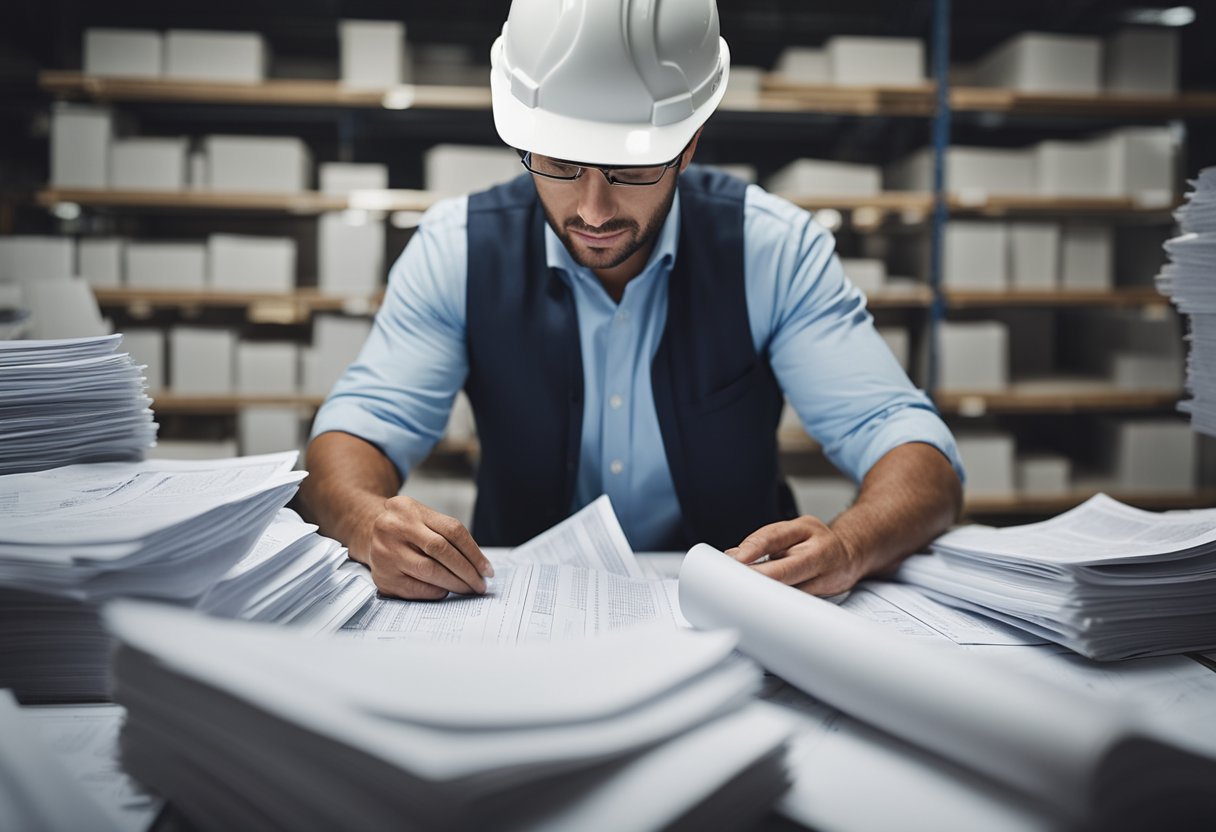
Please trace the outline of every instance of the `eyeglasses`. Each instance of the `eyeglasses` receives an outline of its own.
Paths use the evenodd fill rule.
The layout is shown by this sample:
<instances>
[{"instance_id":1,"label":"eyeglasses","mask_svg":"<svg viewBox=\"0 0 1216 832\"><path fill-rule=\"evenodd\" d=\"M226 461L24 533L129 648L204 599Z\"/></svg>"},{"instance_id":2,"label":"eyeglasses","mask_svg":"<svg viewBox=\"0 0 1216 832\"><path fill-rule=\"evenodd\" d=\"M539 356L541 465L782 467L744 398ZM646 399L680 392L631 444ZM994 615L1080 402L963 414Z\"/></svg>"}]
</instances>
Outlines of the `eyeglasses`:
<instances>
[{"instance_id":1,"label":"eyeglasses","mask_svg":"<svg viewBox=\"0 0 1216 832\"><path fill-rule=\"evenodd\" d=\"M520 150L518 151L522 164L532 173L550 179L567 182L577 180L589 169L599 170L611 185L634 186L647 186L654 185L661 181L668 170L678 165L687 147L678 156L664 164L638 167L630 166L588 166Z\"/></svg>"}]
</instances>

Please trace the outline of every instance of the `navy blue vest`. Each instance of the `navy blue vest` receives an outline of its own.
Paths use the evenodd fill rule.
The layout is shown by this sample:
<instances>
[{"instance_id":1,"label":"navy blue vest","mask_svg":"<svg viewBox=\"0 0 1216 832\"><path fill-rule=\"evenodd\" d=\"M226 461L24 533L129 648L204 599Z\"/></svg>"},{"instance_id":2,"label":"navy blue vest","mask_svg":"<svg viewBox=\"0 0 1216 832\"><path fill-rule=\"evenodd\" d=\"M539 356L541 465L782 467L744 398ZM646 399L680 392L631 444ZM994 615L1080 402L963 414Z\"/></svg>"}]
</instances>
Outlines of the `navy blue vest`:
<instances>
[{"instance_id":1,"label":"navy blue vest","mask_svg":"<svg viewBox=\"0 0 1216 832\"><path fill-rule=\"evenodd\" d=\"M744 283L743 220L744 182L692 165L680 176L681 224L677 254L669 282L667 324L651 368L653 393L665 449L684 523L661 548L681 550L701 541L722 548L734 546L759 526L795 515L793 502L778 470L775 432L783 397L766 358L755 353L749 324ZM572 503L579 459L583 408L583 379L578 324L573 293L546 262L543 213L529 174L470 197L468 207L467 339L470 368L466 388L474 410L481 447L473 536L483 546L516 546L567 516Z\"/></svg>"}]
</instances>

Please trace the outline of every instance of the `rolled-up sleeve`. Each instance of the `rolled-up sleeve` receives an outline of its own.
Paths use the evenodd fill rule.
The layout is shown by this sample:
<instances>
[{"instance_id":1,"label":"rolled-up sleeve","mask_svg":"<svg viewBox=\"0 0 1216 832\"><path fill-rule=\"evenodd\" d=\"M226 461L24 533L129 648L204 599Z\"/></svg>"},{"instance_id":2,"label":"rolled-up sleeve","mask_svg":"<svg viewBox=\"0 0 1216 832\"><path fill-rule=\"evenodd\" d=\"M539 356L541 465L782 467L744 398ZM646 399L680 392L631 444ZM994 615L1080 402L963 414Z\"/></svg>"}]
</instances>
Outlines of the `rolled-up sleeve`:
<instances>
[{"instance_id":1,"label":"rolled-up sleeve","mask_svg":"<svg viewBox=\"0 0 1216 832\"><path fill-rule=\"evenodd\" d=\"M942 452L962 478L964 473L954 438L927 396L913 385L874 326L863 293L848 280L835 253L834 237L806 212L753 186L748 190L745 238L749 317L758 352L767 352L780 386L809 434L819 442L833 465L858 482L883 455L899 445L914 442L927 443Z\"/></svg>"},{"instance_id":2,"label":"rolled-up sleeve","mask_svg":"<svg viewBox=\"0 0 1216 832\"><path fill-rule=\"evenodd\" d=\"M318 412L311 431L313 437L328 431L341 431L360 437L380 448L404 477L425 457L444 433L455 395L464 383L468 369L465 335L465 297L467 282L467 198L441 201L427 212L406 248L390 270L384 303L376 314L373 329L355 361L346 370Z\"/></svg>"}]
</instances>

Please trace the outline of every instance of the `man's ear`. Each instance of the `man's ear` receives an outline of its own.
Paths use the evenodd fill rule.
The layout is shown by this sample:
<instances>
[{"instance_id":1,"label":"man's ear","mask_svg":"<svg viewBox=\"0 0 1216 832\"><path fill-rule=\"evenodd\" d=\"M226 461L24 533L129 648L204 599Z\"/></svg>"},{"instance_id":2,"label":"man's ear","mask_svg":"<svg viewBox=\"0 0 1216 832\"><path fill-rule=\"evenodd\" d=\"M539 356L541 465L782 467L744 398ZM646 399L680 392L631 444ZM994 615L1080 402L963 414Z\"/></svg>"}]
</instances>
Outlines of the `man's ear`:
<instances>
[{"instance_id":1,"label":"man's ear","mask_svg":"<svg viewBox=\"0 0 1216 832\"><path fill-rule=\"evenodd\" d=\"M697 146L703 127L698 129L690 141L682 156L679 171L683 172L691 162L695 153Z\"/></svg>"}]
</instances>

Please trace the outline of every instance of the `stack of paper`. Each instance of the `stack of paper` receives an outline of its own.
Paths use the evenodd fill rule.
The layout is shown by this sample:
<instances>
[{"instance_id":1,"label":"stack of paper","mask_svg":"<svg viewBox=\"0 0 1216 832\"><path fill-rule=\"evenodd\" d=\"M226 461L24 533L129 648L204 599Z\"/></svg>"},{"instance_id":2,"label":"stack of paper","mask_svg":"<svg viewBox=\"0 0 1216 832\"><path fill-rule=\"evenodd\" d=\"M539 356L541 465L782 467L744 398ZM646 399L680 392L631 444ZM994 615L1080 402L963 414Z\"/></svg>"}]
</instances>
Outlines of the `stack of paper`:
<instances>
[{"instance_id":1,"label":"stack of paper","mask_svg":"<svg viewBox=\"0 0 1216 832\"><path fill-rule=\"evenodd\" d=\"M339 628L376 593L367 570L347 567L347 550L337 541L318 535L316 526L305 522L291 509L280 509L274 520L250 550L201 597L195 607L216 616L268 622L298 624L312 631L331 631Z\"/></svg>"},{"instance_id":2,"label":"stack of paper","mask_svg":"<svg viewBox=\"0 0 1216 832\"><path fill-rule=\"evenodd\" d=\"M142 459L146 449L154 444L157 426L153 419L142 370L127 354L118 352L121 335L47 341L0 341L0 474L34 471L81 462Z\"/></svg>"},{"instance_id":3,"label":"stack of paper","mask_svg":"<svg viewBox=\"0 0 1216 832\"><path fill-rule=\"evenodd\" d=\"M1170 259L1156 279L1161 294L1169 295L1180 312L1190 317L1190 351L1187 364L1187 388L1193 398L1180 404L1180 409L1190 413L1193 426L1197 431L1216 436L1216 168L1206 168L1190 183L1193 189L1187 196L1188 202L1175 213L1183 235L1166 242L1165 247Z\"/></svg>"},{"instance_id":4,"label":"stack of paper","mask_svg":"<svg viewBox=\"0 0 1216 832\"><path fill-rule=\"evenodd\" d=\"M296 489L305 473L293 471L295 452L217 461L155 461L82 465L0 477L0 505L5 506L0 541L0 686L10 686L24 701L66 701L104 697L106 646L94 610L102 601L121 596L158 598L193 604L252 547Z\"/></svg>"},{"instance_id":5,"label":"stack of paper","mask_svg":"<svg viewBox=\"0 0 1216 832\"><path fill-rule=\"evenodd\" d=\"M909 800L894 819L878 805L854 809L835 796L786 812L826 829L1073 829L1214 828L1216 808L1211 799L1216 770L1213 744L1164 728L1154 715L1130 701L1115 701L968 652L900 635L824 600L772 580L702 543L689 552L679 573L681 612L698 628L735 627L740 650L789 683L866 725L840 721L817 734L830 753L817 757L825 765L851 767L857 774L854 784L834 772L815 778L823 783L799 783L800 802L826 784L836 784L856 799ZM892 790L875 796L863 782L873 776L894 784ZM919 803L936 799L956 801L954 806L925 808ZM1021 650L1008 644L991 650ZM831 718L821 710L812 720Z\"/></svg>"},{"instance_id":6,"label":"stack of paper","mask_svg":"<svg viewBox=\"0 0 1216 832\"><path fill-rule=\"evenodd\" d=\"M290 630L209 618L171 607L124 600L107 607L104 619L120 644L114 655L115 699L129 711L122 733L123 763L130 773L166 799L197 829L576 829L743 828L756 821L786 787L783 756L787 726L760 706L746 707L761 680L756 666L732 654L736 640L730 633L638 632L558 645L532 645L509 649L480 645L355 641L337 636L306 638Z\"/></svg>"},{"instance_id":7,"label":"stack of paper","mask_svg":"<svg viewBox=\"0 0 1216 832\"><path fill-rule=\"evenodd\" d=\"M952 605L982 613L1068 647L1092 659L1105 660L1216 649L1216 509L1158 513L1132 508L1101 494L1046 522L998 529L973 525L954 530L934 541L932 555L909 558L899 569L897 577Z\"/></svg>"}]
</instances>

